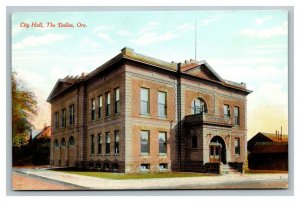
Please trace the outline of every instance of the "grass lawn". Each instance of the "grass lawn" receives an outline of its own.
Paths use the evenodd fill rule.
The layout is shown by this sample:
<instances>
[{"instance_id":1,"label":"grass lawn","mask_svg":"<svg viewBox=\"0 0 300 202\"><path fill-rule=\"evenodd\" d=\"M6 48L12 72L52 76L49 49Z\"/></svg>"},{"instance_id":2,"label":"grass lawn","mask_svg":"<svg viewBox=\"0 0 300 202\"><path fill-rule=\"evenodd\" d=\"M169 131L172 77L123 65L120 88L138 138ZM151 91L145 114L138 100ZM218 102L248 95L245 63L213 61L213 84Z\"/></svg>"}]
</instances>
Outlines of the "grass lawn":
<instances>
[{"instance_id":1,"label":"grass lawn","mask_svg":"<svg viewBox=\"0 0 300 202\"><path fill-rule=\"evenodd\" d=\"M59 172L63 172L71 174L75 174L80 175L94 177L112 179L120 180L131 179L139 179L158 178L165 178L184 177L194 177L211 176L215 176L212 174L194 173L176 172L172 172L152 173L142 173L134 174L114 173L105 172L91 171L78 171L58 170Z\"/></svg>"},{"instance_id":2,"label":"grass lawn","mask_svg":"<svg viewBox=\"0 0 300 202\"><path fill-rule=\"evenodd\" d=\"M245 172L247 174L271 174L284 173L288 173L288 171L274 170L252 170L246 169Z\"/></svg>"}]
</instances>

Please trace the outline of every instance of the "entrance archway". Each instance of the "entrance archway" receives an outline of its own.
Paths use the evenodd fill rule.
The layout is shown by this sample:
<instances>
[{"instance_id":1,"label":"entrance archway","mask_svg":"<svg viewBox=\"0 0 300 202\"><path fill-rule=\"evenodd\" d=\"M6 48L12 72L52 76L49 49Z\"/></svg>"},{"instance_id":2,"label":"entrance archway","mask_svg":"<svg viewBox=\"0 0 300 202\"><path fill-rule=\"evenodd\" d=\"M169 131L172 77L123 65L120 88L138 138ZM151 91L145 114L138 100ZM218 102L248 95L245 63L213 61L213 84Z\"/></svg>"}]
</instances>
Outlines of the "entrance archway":
<instances>
[{"instance_id":1,"label":"entrance archway","mask_svg":"<svg viewBox=\"0 0 300 202\"><path fill-rule=\"evenodd\" d=\"M216 136L212 138L209 145L209 156L210 162L223 162L221 163L225 164L227 163L226 154L226 145L223 139L219 136Z\"/></svg>"}]
</instances>

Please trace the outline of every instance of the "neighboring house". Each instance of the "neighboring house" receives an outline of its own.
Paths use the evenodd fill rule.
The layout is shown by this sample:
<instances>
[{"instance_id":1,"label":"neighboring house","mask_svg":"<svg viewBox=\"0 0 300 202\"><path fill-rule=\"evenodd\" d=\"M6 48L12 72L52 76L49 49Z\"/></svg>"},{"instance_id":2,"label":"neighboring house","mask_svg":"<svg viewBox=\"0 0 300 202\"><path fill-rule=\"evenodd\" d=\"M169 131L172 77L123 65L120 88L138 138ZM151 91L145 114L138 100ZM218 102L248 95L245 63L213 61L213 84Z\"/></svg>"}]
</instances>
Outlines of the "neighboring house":
<instances>
[{"instance_id":1,"label":"neighboring house","mask_svg":"<svg viewBox=\"0 0 300 202\"><path fill-rule=\"evenodd\" d=\"M51 105L51 123L52 131L50 164L57 166L71 166L90 168L112 172L124 172L128 173L143 172L176 171L219 172L221 164L229 164L241 171L245 161L246 147L246 114L247 104L246 97L251 91L247 90L244 83L235 83L223 79L204 61L188 61L184 63L166 62L135 53L132 49L124 48L119 54L87 75L59 79L54 87L47 100Z\"/></svg>"},{"instance_id":2,"label":"neighboring house","mask_svg":"<svg viewBox=\"0 0 300 202\"><path fill-rule=\"evenodd\" d=\"M249 169L264 170L288 170L288 137L289 136L285 135L266 133L258 132L254 137L249 140L247 144L248 152L248 165Z\"/></svg>"},{"instance_id":3,"label":"neighboring house","mask_svg":"<svg viewBox=\"0 0 300 202\"><path fill-rule=\"evenodd\" d=\"M49 126L44 126L44 127L37 135L33 137L31 143L30 148L32 156L32 163L35 165L45 165L49 164L50 158L50 151L51 131L51 127Z\"/></svg>"}]
</instances>

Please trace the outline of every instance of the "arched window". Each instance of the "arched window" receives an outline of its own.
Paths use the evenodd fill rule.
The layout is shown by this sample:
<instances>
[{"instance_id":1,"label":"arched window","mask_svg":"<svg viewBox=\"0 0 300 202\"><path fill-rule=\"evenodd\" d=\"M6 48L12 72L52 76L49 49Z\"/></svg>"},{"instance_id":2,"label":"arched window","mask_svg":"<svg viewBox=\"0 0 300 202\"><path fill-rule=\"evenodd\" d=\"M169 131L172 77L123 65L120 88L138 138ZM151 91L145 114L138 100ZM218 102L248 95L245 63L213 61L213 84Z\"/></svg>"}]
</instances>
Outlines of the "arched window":
<instances>
[{"instance_id":1,"label":"arched window","mask_svg":"<svg viewBox=\"0 0 300 202\"><path fill-rule=\"evenodd\" d=\"M69 139L69 145L74 145L75 143L74 137L72 135Z\"/></svg>"},{"instance_id":2,"label":"arched window","mask_svg":"<svg viewBox=\"0 0 300 202\"><path fill-rule=\"evenodd\" d=\"M205 112L207 112L207 107L205 101L202 99L198 98L194 100L193 99L192 106L192 113L195 114L201 114Z\"/></svg>"},{"instance_id":3,"label":"arched window","mask_svg":"<svg viewBox=\"0 0 300 202\"><path fill-rule=\"evenodd\" d=\"M192 148L197 148L198 147L197 144L197 137L198 136L194 135L192 137Z\"/></svg>"},{"instance_id":4,"label":"arched window","mask_svg":"<svg viewBox=\"0 0 300 202\"><path fill-rule=\"evenodd\" d=\"M58 147L59 145L59 143L57 139L55 139L54 144L55 147Z\"/></svg>"},{"instance_id":5,"label":"arched window","mask_svg":"<svg viewBox=\"0 0 300 202\"><path fill-rule=\"evenodd\" d=\"M65 138L62 138L61 142L61 146L66 146L66 143Z\"/></svg>"}]
</instances>

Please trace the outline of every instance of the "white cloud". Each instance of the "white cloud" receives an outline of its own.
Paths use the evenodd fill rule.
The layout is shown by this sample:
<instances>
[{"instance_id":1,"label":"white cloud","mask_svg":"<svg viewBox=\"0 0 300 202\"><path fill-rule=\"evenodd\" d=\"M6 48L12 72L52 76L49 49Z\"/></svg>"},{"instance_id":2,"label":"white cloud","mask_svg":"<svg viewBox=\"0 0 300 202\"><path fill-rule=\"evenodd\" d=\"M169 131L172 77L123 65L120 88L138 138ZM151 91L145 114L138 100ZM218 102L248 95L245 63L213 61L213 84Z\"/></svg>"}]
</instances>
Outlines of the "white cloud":
<instances>
[{"instance_id":1,"label":"white cloud","mask_svg":"<svg viewBox=\"0 0 300 202\"><path fill-rule=\"evenodd\" d=\"M132 36L132 33L129 31L125 29L121 29L123 30L120 30L116 33L121 36L126 36L124 37L128 36Z\"/></svg>"},{"instance_id":2,"label":"white cloud","mask_svg":"<svg viewBox=\"0 0 300 202\"><path fill-rule=\"evenodd\" d=\"M89 38L83 38L80 42L80 48L83 49L100 49L100 45L95 41Z\"/></svg>"},{"instance_id":3,"label":"white cloud","mask_svg":"<svg viewBox=\"0 0 300 202\"><path fill-rule=\"evenodd\" d=\"M108 26L104 25L102 25L95 27L92 31L92 33L96 33L106 31L110 29Z\"/></svg>"},{"instance_id":4,"label":"white cloud","mask_svg":"<svg viewBox=\"0 0 300 202\"><path fill-rule=\"evenodd\" d=\"M114 41L109 34L105 33L104 33L98 32L100 33L96 33L96 36L107 42L112 43L114 43Z\"/></svg>"},{"instance_id":5,"label":"white cloud","mask_svg":"<svg viewBox=\"0 0 300 202\"><path fill-rule=\"evenodd\" d=\"M45 35L39 36L30 36L24 39L20 42L19 42L12 44L12 49L18 50L23 49L29 47L36 47L46 45L48 45L54 42L57 42L66 39L67 37L66 35L50 33Z\"/></svg>"},{"instance_id":6,"label":"white cloud","mask_svg":"<svg viewBox=\"0 0 300 202\"><path fill-rule=\"evenodd\" d=\"M151 44L159 42L168 41L177 37L176 36L173 31L170 31L163 34L159 34L155 32L146 33L143 35L135 39L130 40L136 45L144 45Z\"/></svg>"},{"instance_id":7,"label":"white cloud","mask_svg":"<svg viewBox=\"0 0 300 202\"><path fill-rule=\"evenodd\" d=\"M256 18L255 21L255 25L259 25L258 26L262 25L266 22L272 19L272 17L270 16L266 16L261 18Z\"/></svg>"},{"instance_id":8,"label":"white cloud","mask_svg":"<svg viewBox=\"0 0 300 202\"><path fill-rule=\"evenodd\" d=\"M141 29L137 32L138 35L142 35L152 31L156 29L160 24L161 23L155 22L150 22L148 23Z\"/></svg>"},{"instance_id":9,"label":"white cloud","mask_svg":"<svg viewBox=\"0 0 300 202\"><path fill-rule=\"evenodd\" d=\"M248 37L253 38L265 38L267 39L276 36L284 36L288 34L287 22L285 22L280 25L269 28L249 28L241 30L237 33L239 35Z\"/></svg>"},{"instance_id":10,"label":"white cloud","mask_svg":"<svg viewBox=\"0 0 300 202\"><path fill-rule=\"evenodd\" d=\"M215 16L211 16L207 18L203 19L200 19L202 20L198 23L196 24L200 26L205 26L217 21L220 17L220 15L213 15Z\"/></svg>"},{"instance_id":11,"label":"white cloud","mask_svg":"<svg viewBox=\"0 0 300 202\"><path fill-rule=\"evenodd\" d=\"M188 31L196 29L195 28L195 24L191 23L187 23L183 24L177 27L176 29L184 31Z\"/></svg>"},{"instance_id":12,"label":"white cloud","mask_svg":"<svg viewBox=\"0 0 300 202\"><path fill-rule=\"evenodd\" d=\"M102 26L99 26L93 29L92 32L95 35L106 42L111 43L115 43L115 42L112 38L108 33L108 30L112 29L111 28L105 25L100 25Z\"/></svg>"}]
</instances>

